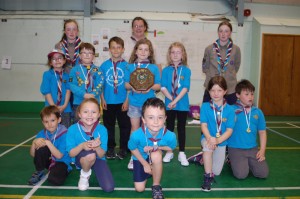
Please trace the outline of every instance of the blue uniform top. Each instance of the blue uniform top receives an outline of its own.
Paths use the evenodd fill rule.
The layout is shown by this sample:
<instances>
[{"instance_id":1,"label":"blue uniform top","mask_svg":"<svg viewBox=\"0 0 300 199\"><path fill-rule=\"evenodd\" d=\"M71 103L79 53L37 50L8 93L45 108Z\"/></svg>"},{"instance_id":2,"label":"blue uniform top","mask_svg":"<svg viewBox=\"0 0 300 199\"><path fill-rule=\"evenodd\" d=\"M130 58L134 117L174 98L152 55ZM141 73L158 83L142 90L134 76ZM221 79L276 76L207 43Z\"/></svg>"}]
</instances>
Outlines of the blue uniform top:
<instances>
[{"instance_id":1,"label":"blue uniform top","mask_svg":"<svg viewBox=\"0 0 300 199\"><path fill-rule=\"evenodd\" d=\"M148 158L148 154L144 151L144 147L147 146L153 146L153 142L148 138L153 138L152 134L149 132L147 128L146 128L145 132L142 128L144 127L141 127L132 133L128 142L128 147L131 151L132 150L138 149L143 158L146 159ZM174 150L176 146L177 142L175 133L172 132L168 130L165 130L165 128L162 128L156 137L158 146L167 146ZM133 158L134 160L138 160L137 159L134 155Z\"/></svg>"},{"instance_id":2,"label":"blue uniform top","mask_svg":"<svg viewBox=\"0 0 300 199\"><path fill-rule=\"evenodd\" d=\"M63 155L64 156L60 159L56 159L53 155L52 158L53 160L59 162L64 162L68 167L68 171L71 171L72 169L71 165L70 167L71 159L69 155L66 149L67 128L64 126L59 124L56 131L53 133L51 133L45 129L41 130L36 136L36 138L43 138L51 141L51 142Z\"/></svg>"},{"instance_id":3,"label":"blue uniform top","mask_svg":"<svg viewBox=\"0 0 300 199\"><path fill-rule=\"evenodd\" d=\"M124 77L125 79L125 73L127 62L123 60L121 61L116 63L116 70L114 69L114 65L111 59L109 59L104 62L100 67L101 71L103 72L104 78L104 88L103 90L104 98L107 104L119 104L123 103L126 99L127 95L127 91L125 87L125 82Z\"/></svg>"},{"instance_id":4,"label":"blue uniform top","mask_svg":"<svg viewBox=\"0 0 300 199\"><path fill-rule=\"evenodd\" d=\"M77 122L69 127L67 135L67 151L70 152L70 150L74 148L80 144L89 140L90 140L90 136L87 134L86 134L81 125ZM94 130L93 135L94 139L98 139L96 138L100 137L100 143L101 141L100 147L105 151L107 151L107 145L108 137L107 130L102 124L98 124ZM105 160L105 156L104 156L101 158L97 156L98 159L102 159Z\"/></svg>"},{"instance_id":5,"label":"blue uniform top","mask_svg":"<svg viewBox=\"0 0 300 199\"><path fill-rule=\"evenodd\" d=\"M251 106L251 111L250 126L251 132L246 131L248 127L246 120L246 118L244 111L237 111L241 108L237 105L233 105L233 107L236 112L236 123L231 136L228 140L228 147L244 149L249 149L253 148L257 146L257 133L262 130L266 130L266 125L265 118L263 113L259 108ZM248 118L249 118L249 114L248 112L247 117Z\"/></svg>"},{"instance_id":6,"label":"blue uniform top","mask_svg":"<svg viewBox=\"0 0 300 199\"><path fill-rule=\"evenodd\" d=\"M44 95L51 94L53 100L56 105L57 99L57 95L59 87L58 88L59 78L60 78L59 75L55 74L55 72L52 68L45 72L44 71L42 82L40 86L40 92ZM61 87L62 97L61 101L59 106L60 106L64 105L66 92L68 90L70 90L69 83L69 76L67 73L63 72L62 79ZM71 110L70 101L64 111L65 113L67 112L71 112ZM45 100L45 106L49 106L49 104L47 100Z\"/></svg>"},{"instance_id":7,"label":"blue uniform top","mask_svg":"<svg viewBox=\"0 0 300 199\"><path fill-rule=\"evenodd\" d=\"M189 111L189 99L188 94L190 87L190 82L191 70L186 66L182 66L182 65L177 68L178 86L177 94L179 94L183 88L187 88L188 92L177 102L176 107L171 110L185 111ZM168 66L163 69L162 74L161 87L165 87L171 95L172 89L172 83L174 67L170 66ZM165 101L166 109L169 110L168 105L171 101L170 99L166 98L165 97Z\"/></svg>"},{"instance_id":8,"label":"blue uniform top","mask_svg":"<svg viewBox=\"0 0 300 199\"><path fill-rule=\"evenodd\" d=\"M102 90L103 85L104 77L101 70L99 70L99 68L92 64L90 70L90 79L88 79L88 71L86 67L83 65L80 64L76 65L72 68L69 76L70 88L72 92L74 95L73 103L74 105L78 105L83 101L85 93L93 94L98 101L99 101Z\"/></svg>"},{"instance_id":9,"label":"blue uniform top","mask_svg":"<svg viewBox=\"0 0 300 199\"><path fill-rule=\"evenodd\" d=\"M130 105L138 107L142 107L142 106L147 99L150 98L155 97L155 91L151 89L150 90L148 93L139 93L131 92L128 94L129 104ZM140 68L147 68L151 71L154 76L154 84L160 84L161 82L160 72L158 66L154 64L149 64L151 63L147 64L141 64ZM129 64L127 65L127 69L125 72L125 82L128 83L130 82L130 74L137 68L137 64L133 63L134 64Z\"/></svg>"},{"instance_id":10,"label":"blue uniform top","mask_svg":"<svg viewBox=\"0 0 300 199\"><path fill-rule=\"evenodd\" d=\"M213 110L210 106L210 102L206 102L202 104L200 111L200 122L203 123L207 123L207 126L211 136L214 137L216 137L217 129L217 125ZM222 134L227 130L225 129L229 128L233 129L235 124L235 113L231 105L226 104L223 109L222 117L222 121L221 130ZM217 145L222 146L226 146L227 144L227 140ZM202 139L206 136L202 135L201 139ZM219 110L219 106L217 109Z\"/></svg>"}]
</instances>

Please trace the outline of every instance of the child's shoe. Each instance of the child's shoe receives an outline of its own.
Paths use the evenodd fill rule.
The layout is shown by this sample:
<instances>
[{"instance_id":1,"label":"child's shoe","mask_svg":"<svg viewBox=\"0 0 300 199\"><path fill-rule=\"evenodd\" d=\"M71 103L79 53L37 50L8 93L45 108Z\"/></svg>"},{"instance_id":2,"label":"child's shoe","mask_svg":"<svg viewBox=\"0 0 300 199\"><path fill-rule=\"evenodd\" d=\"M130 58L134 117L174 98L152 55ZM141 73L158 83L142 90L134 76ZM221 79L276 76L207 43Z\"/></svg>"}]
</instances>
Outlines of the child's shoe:
<instances>
[{"instance_id":1,"label":"child's shoe","mask_svg":"<svg viewBox=\"0 0 300 199\"><path fill-rule=\"evenodd\" d=\"M204 178L203 182L204 180L202 187L201 185L202 191L209 192L211 191L211 186L214 181L214 177L213 173L212 176L209 172L208 174L204 174Z\"/></svg>"},{"instance_id":2,"label":"child's shoe","mask_svg":"<svg viewBox=\"0 0 300 199\"><path fill-rule=\"evenodd\" d=\"M32 175L28 182L29 185L36 185L43 177L45 175L44 170L40 170L42 171L35 171Z\"/></svg>"},{"instance_id":3,"label":"child's shoe","mask_svg":"<svg viewBox=\"0 0 300 199\"><path fill-rule=\"evenodd\" d=\"M133 160L131 155L131 158L128 164L128 168L129 170L133 170Z\"/></svg>"},{"instance_id":4,"label":"child's shoe","mask_svg":"<svg viewBox=\"0 0 300 199\"><path fill-rule=\"evenodd\" d=\"M187 159L189 163L193 163L202 165L204 164L203 157L203 153L201 150L200 152L196 154L191 156Z\"/></svg>"},{"instance_id":5,"label":"child's shoe","mask_svg":"<svg viewBox=\"0 0 300 199\"><path fill-rule=\"evenodd\" d=\"M115 155L121 160L122 160L126 157L127 153L127 151L123 149L119 149L121 150Z\"/></svg>"},{"instance_id":6,"label":"child's shoe","mask_svg":"<svg viewBox=\"0 0 300 199\"><path fill-rule=\"evenodd\" d=\"M115 159L116 155L115 150L113 149L108 149L108 150L106 154L106 158L109 159Z\"/></svg>"},{"instance_id":7,"label":"child's shoe","mask_svg":"<svg viewBox=\"0 0 300 199\"><path fill-rule=\"evenodd\" d=\"M164 196L162 191L162 187L159 185L153 185L152 188L152 195L153 199L164 199Z\"/></svg>"},{"instance_id":8,"label":"child's shoe","mask_svg":"<svg viewBox=\"0 0 300 199\"><path fill-rule=\"evenodd\" d=\"M168 163L172 160L170 159L173 159L174 154L171 152L167 152L164 157L163 160L163 162Z\"/></svg>"},{"instance_id":9,"label":"child's shoe","mask_svg":"<svg viewBox=\"0 0 300 199\"><path fill-rule=\"evenodd\" d=\"M182 163L180 164L183 166L189 166L189 163L186 157L186 154L184 152L180 151L178 155L178 161Z\"/></svg>"},{"instance_id":10,"label":"child's shoe","mask_svg":"<svg viewBox=\"0 0 300 199\"><path fill-rule=\"evenodd\" d=\"M91 174L91 170L87 171L89 172L84 172L81 168L80 178L78 184L78 189L82 191L84 191L88 189L89 187L89 179Z\"/></svg>"}]
</instances>

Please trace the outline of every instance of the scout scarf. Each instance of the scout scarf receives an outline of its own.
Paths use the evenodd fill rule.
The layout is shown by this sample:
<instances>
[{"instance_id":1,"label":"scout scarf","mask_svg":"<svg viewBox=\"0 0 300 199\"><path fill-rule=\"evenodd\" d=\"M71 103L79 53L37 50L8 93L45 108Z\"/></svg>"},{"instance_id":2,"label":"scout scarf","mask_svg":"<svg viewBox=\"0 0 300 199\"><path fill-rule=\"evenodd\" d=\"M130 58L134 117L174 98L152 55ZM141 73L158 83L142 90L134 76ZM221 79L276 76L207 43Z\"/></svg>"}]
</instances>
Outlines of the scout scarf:
<instances>
[{"instance_id":1,"label":"scout scarf","mask_svg":"<svg viewBox=\"0 0 300 199\"><path fill-rule=\"evenodd\" d=\"M217 40L213 43L213 46L217 54L217 58L218 68L219 74L223 74L227 69L227 67L231 53L232 48L233 44L232 40L230 38L227 45L227 47L225 60L224 62L221 56L220 50L220 46L219 43L220 43L219 39Z\"/></svg>"},{"instance_id":2,"label":"scout scarf","mask_svg":"<svg viewBox=\"0 0 300 199\"><path fill-rule=\"evenodd\" d=\"M65 55L68 63L71 63L73 67L76 63L76 61L79 55L79 47L81 43L81 41L79 37L76 37L75 44L75 49L73 59L71 60L68 49L68 43L66 39L63 39L62 45L65 51Z\"/></svg>"}]
</instances>

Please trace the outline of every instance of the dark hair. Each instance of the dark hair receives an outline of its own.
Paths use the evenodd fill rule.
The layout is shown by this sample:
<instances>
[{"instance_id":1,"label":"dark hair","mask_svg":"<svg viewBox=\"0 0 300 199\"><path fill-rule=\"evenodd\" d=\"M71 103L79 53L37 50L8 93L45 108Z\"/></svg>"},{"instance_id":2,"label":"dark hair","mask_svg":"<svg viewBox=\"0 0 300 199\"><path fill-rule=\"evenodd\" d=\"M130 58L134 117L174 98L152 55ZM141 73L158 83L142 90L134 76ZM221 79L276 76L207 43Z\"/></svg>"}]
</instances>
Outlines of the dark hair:
<instances>
[{"instance_id":1,"label":"dark hair","mask_svg":"<svg viewBox=\"0 0 300 199\"><path fill-rule=\"evenodd\" d=\"M114 42L122 46L123 49L124 47L124 40L122 38L115 36L116 37L112 37L109 41L109 47L111 47L111 43Z\"/></svg>"},{"instance_id":2,"label":"dark hair","mask_svg":"<svg viewBox=\"0 0 300 199\"><path fill-rule=\"evenodd\" d=\"M142 107L142 117L144 117L145 112L148 107L153 107L158 108L162 110L164 110L164 111L166 115L166 110L164 102L161 99L154 97L150 98L148 98L144 103Z\"/></svg>"},{"instance_id":3,"label":"dark hair","mask_svg":"<svg viewBox=\"0 0 300 199\"><path fill-rule=\"evenodd\" d=\"M219 28L223 25L225 25L229 27L232 33L232 24L227 20L223 20L225 21L222 21L219 25L217 30L219 31Z\"/></svg>"},{"instance_id":4,"label":"dark hair","mask_svg":"<svg viewBox=\"0 0 300 199\"><path fill-rule=\"evenodd\" d=\"M222 89L226 91L227 89L227 84L225 78L222 76L214 76L216 77L212 77L208 83L207 90L210 91L214 85L219 85Z\"/></svg>"},{"instance_id":5,"label":"dark hair","mask_svg":"<svg viewBox=\"0 0 300 199\"><path fill-rule=\"evenodd\" d=\"M143 20L144 25L146 28L145 32L148 32L148 29L149 27L147 22L144 18L140 17L135 17L132 21L132 29L134 25L133 25L135 21L141 20L142 22Z\"/></svg>"},{"instance_id":6,"label":"dark hair","mask_svg":"<svg viewBox=\"0 0 300 199\"><path fill-rule=\"evenodd\" d=\"M79 54L83 49L92 50L95 55L95 47L90 43L86 43L82 42L79 47Z\"/></svg>"},{"instance_id":7,"label":"dark hair","mask_svg":"<svg viewBox=\"0 0 300 199\"><path fill-rule=\"evenodd\" d=\"M77 28L79 32L79 26L76 20L74 19L66 19L68 20L64 20L64 26L63 31L65 31L66 27L67 24L70 23L75 23L77 27ZM61 39L61 43L63 40L67 40L67 37L65 33L63 33L63 35Z\"/></svg>"},{"instance_id":8,"label":"dark hair","mask_svg":"<svg viewBox=\"0 0 300 199\"><path fill-rule=\"evenodd\" d=\"M100 106L98 102L95 98L86 98L86 100L85 98L77 108L76 111L76 116L79 120L79 113L81 109L84 104L89 102L92 103L96 104L98 108L100 114Z\"/></svg>"},{"instance_id":9,"label":"dark hair","mask_svg":"<svg viewBox=\"0 0 300 199\"><path fill-rule=\"evenodd\" d=\"M255 87L254 86L249 80L243 79L241 80L240 80L237 84L235 88L235 90L237 94L241 94L242 91L245 90L252 92L256 91L255 90Z\"/></svg>"},{"instance_id":10,"label":"dark hair","mask_svg":"<svg viewBox=\"0 0 300 199\"><path fill-rule=\"evenodd\" d=\"M61 116L61 114L59 110L56 106L52 105L45 107L41 110L40 114L40 118L43 120L44 117L49 116L52 114L54 114L57 118L58 120Z\"/></svg>"},{"instance_id":11,"label":"dark hair","mask_svg":"<svg viewBox=\"0 0 300 199\"><path fill-rule=\"evenodd\" d=\"M134 63L137 59L137 57L136 52L140 45L144 44L148 45L150 54L148 58L148 59L151 64L155 64L154 51L151 41L145 38L140 40L139 39L135 45L130 57L129 62L130 63Z\"/></svg>"}]
</instances>

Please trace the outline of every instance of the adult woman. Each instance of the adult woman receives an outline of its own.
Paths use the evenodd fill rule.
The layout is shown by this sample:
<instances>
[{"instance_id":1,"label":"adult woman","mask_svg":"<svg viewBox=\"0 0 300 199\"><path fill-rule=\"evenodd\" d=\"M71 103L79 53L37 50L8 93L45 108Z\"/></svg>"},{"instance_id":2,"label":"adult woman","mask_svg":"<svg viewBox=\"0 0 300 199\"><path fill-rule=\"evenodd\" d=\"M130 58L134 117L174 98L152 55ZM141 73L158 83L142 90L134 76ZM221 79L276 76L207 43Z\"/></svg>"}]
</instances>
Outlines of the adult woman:
<instances>
[{"instance_id":1,"label":"adult woman","mask_svg":"<svg viewBox=\"0 0 300 199\"><path fill-rule=\"evenodd\" d=\"M237 83L237 73L239 69L241 61L241 56L240 49L237 45L233 44L231 37L232 30L232 26L229 21L224 21L219 24L218 29L218 39L212 44L206 47L202 64L202 71L206 74L206 78L204 84L206 89L203 98L203 102L207 102L211 100L207 87L208 83L211 78L218 75L224 77L226 81L228 89L225 98L228 104L234 104L237 99L235 93L235 87Z\"/></svg>"}]
</instances>

